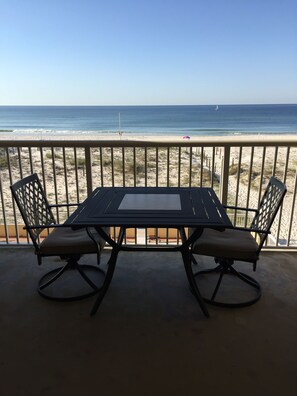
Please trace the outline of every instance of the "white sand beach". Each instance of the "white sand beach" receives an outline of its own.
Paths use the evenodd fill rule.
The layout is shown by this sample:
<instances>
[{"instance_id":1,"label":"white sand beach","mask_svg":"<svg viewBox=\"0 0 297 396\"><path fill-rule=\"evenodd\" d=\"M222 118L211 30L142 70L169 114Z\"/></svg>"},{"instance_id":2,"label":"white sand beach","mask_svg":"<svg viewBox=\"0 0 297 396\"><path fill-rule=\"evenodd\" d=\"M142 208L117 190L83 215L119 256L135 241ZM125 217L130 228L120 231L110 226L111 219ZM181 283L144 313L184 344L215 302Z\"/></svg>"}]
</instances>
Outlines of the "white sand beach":
<instances>
[{"instance_id":1,"label":"white sand beach","mask_svg":"<svg viewBox=\"0 0 297 396\"><path fill-rule=\"evenodd\" d=\"M74 141L120 141L124 142L129 141L170 142L199 143L212 143L225 142L233 144L239 144L255 142L259 144L264 143L264 145L267 141L282 144L287 141L294 142L297 146L297 130L295 134L231 134L212 136L202 135L187 135L152 134L123 133L120 135L117 133L79 133L71 133L71 131L55 133L36 132L32 133L14 132L0 131L0 145L2 140L6 141L8 140L17 141L21 140L52 141ZM186 135L189 139L185 139Z\"/></svg>"}]
</instances>

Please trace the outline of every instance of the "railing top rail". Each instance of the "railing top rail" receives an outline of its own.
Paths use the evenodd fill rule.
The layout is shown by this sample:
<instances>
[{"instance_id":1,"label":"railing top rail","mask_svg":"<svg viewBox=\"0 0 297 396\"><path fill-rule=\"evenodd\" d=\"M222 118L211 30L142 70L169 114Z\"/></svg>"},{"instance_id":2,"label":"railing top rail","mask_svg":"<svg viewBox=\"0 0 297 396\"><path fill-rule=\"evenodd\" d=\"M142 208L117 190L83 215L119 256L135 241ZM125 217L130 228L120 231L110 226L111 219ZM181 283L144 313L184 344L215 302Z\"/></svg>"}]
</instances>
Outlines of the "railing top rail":
<instances>
[{"instance_id":1,"label":"railing top rail","mask_svg":"<svg viewBox=\"0 0 297 396\"><path fill-rule=\"evenodd\" d=\"M169 138L147 137L122 139L95 139L87 140L77 139L72 136L68 140L64 139L19 139L17 138L8 140L4 138L0 139L0 147L169 147L176 146L174 147L205 146L231 147L238 146L297 146L297 135L250 135L240 136L194 137L189 140L182 140L182 137L167 137Z\"/></svg>"}]
</instances>

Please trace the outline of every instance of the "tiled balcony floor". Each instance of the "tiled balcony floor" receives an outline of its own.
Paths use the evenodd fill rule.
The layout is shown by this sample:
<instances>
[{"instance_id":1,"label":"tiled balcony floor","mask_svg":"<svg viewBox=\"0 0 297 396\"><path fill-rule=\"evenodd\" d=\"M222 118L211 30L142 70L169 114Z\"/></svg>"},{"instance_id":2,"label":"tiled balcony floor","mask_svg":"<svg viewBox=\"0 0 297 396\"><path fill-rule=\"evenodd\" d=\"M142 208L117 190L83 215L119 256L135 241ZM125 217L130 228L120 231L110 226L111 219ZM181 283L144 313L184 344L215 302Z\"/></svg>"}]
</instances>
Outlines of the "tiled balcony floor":
<instances>
[{"instance_id":1,"label":"tiled balcony floor","mask_svg":"<svg viewBox=\"0 0 297 396\"><path fill-rule=\"evenodd\" d=\"M1 309L0 394L5 396L66 395L165 395L296 395L297 383L297 254L263 252L255 277L263 286L263 296L257 304L251 307L232 310L210 307L210 320L204 317L189 290L180 255L176 253L121 253L111 287L95 317L90 318L89 314L94 298L72 303L58 303L42 299L36 291L37 280L47 268L53 268L49 259L39 268L32 249L0 247L0 305ZM87 262L90 258L85 257L82 261Z\"/></svg>"}]
</instances>

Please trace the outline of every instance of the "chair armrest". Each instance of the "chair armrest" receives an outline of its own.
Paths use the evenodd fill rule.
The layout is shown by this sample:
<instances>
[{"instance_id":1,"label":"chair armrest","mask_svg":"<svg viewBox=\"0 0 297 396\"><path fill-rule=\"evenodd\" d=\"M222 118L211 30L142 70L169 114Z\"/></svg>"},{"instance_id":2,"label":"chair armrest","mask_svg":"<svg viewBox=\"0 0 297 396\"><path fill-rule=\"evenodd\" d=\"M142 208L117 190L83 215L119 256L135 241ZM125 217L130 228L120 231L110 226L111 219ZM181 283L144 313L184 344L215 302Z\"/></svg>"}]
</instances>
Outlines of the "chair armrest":
<instances>
[{"instance_id":1,"label":"chair armrest","mask_svg":"<svg viewBox=\"0 0 297 396\"><path fill-rule=\"evenodd\" d=\"M249 232L253 232L265 234L270 234L271 232L266 230L262 230L257 228L239 227L235 226L231 229L245 231Z\"/></svg>"},{"instance_id":2,"label":"chair armrest","mask_svg":"<svg viewBox=\"0 0 297 396\"><path fill-rule=\"evenodd\" d=\"M258 209L248 208L239 207L235 206L230 206L224 205L223 207L228 209L239 210L248 211L252 211L258 213Z\"/></svg>"},{"instance_id":3,"label":"chair armrest","mask_svg":"<svg viewBox=\"0 0 297 396\"><path fill-rule=\"evenodd\" d=\"M67 207L74 206L78 206L81 204L79 203L68 203L70 204L64 203L66 204L55 204L49 205L50 208L57 207Z\"/></svg>"},{"instance_id":4,"label":"chair armrest","mask_svg":"<svg viewBox=\"0 0 297 396\"><path fill-rule=\"evenodd\" d=\"M27 230L36 229L40 229L57 228L68 227L71 225L59 224L51 224L49 225L45 225L47 226L41 225L36 225L28 226L24 226L23 229Z\"/></svg>"}]
</instances>

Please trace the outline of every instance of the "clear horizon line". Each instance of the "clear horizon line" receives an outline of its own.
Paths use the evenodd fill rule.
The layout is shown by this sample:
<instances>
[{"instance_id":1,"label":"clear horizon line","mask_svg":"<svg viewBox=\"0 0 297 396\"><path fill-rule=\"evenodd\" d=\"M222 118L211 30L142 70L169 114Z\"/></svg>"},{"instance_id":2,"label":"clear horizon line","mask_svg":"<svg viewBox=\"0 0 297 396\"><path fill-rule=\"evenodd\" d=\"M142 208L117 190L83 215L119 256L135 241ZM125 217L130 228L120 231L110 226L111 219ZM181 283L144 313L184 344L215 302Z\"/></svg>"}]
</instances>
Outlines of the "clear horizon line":
<instances>
[{"instance_id":1,"label":"clear horizon line","mask_svg":"<svg viewBox=\"0 0 297 396\"><path fill-rule=\"evenodd\" d=\"M246 106L257 105L261 106L270 105L297 105L297 102L289 102L285 103L226 103L222 104L218 103L202 104L104 104L106 105L100 104L70 104L12 104L0 104L0 107L160 107L164 106L165 107L174 107L178 106L182 107L189 106L230 106Z\"/></svg>"}]
</instances>

